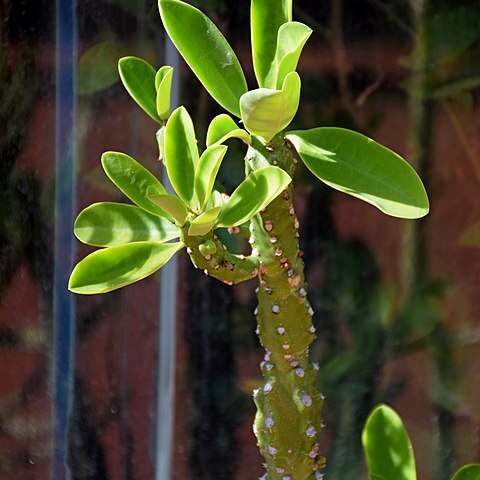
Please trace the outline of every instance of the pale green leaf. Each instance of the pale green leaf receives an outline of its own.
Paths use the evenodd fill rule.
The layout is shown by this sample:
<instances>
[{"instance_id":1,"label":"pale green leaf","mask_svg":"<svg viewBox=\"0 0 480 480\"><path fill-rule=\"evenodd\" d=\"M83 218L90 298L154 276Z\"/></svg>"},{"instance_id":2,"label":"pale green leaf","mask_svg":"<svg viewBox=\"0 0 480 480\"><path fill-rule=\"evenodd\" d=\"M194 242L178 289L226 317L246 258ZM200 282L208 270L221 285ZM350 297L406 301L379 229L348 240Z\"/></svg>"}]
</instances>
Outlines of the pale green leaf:
<instances>
[{"instance_id":1,"label":"pale green leaf","mask_svg":"<svg viewBox=\"0 0 480 480\"><path fill-rule=\"evenodd\" d=\"M262 210L284 190L291 181L290 176L280 168L272 166L266 166L255 171L248 176L237 188L225 203L219 216L217 226L220 227L232 227L240 225L248 220Z\"/></svg>"},{"instance_id":2,"label":"pale green leaf","mask_svg":"<svg viewBox=\"0 0 480 480\"><path fill-rule=\"evenodd\" d=\"M416 480L415 462L411 442L400 418L396 412L391 408L385 405L380 405L372 411L367 420L362 433L362 442L367 463L369 474L371 479L381 478L388 480Z\"/></svg>"},{"instance_id":3,"label":"pale green leaf","mask_svg":"<svg viewBox=\"0 0 480 480\"><path fill-rule=\"evenodd\" d=\"M412 167L397 154L360 133L336 127L326 127L308 130L290 132L285 136L294 146L306 166L321 180L331 187L361 199L375 206L388 215L410 219L422 217L428 213L429 203L425 189L420 179Z\"/></svg>"},{"instance_id":4,"label":"pale green leaf","mask_svg":"<svg viewBox=\"0 0 480 480\"><path fill-rule=\"evenodd\" d=\"M156 90L158 90L161 83L164 78L170 75L173 71L173 67L166 65L164 65L157 70L155 77L155 86Z\"/></svg>"},{"instance_id":5,"label":"pale green leaf","mask_svg":"<svg viewBox=\"0 0 480 480\"><path fill-rule=\"evenodd\" d=\"M300 95L300 78L296 72L291 72L286 76L283 86L281 90L277 90L262 88L248 92L241 97L240 102L242 121L249 132L262 137L268 142L279 132L286 128L290 123L296 114L298 107Z\"/></svg>"},{"instance_id":6,"label":"pale green leaf","mask_svg":"<svg viewBox=\"0 0 480 480\"><path fill-rule=\"evenodd\" d=\"M81 55L77 69L77 93L80 95L87 95L102 91L118 82L117 60L120 45L114 39L109 39L96 44L89 48Z\"/></svg>"},{"instance_id":7,"label":"pale green leaf","mask_svg":"<svg viewBox=\"0 0 480 480\"><path fill-rule=\"evenodd\" d=\"M173 72L173 67L167 66L162 66L158 71L155 79L155 83L157 91L156 98L156 107L159 118L163 121L167 120L170 114L171 98L171 91Z\"/></svg>"},{"instance_id":8,"label":"pale green leaf","mask_svg":"<svg viewBox=\"0 0 480 480\"><path fill-rule=\"evenodd\" d=\"M147 198L156 205L169 213L176 221L180 226L183 226L188 216L188 211L183 202L175 195L166 194L162 195L149 195Z\"/></svg>"},{"instance_id":9,"label":"pale green leaf","mask_svg":"<svg viewBox=\"0 0 480 480\"><path fill-rule=\"evenodd\" d=\"M91 205L83 210L76 219L74 227L74 233L80 241L87 244L102 247L120 245L133 242L148 241L164 242L175 238L179 238L180 234L179 229L168 220L151 214L136 206L118 203L104 202Z\"/></svg>"},{"instance_id":10,"label":"pale green leaf","mask_svg":"<svg viewBox=\"0 0 480 480\"><path fill-rule=\"evenodd\" d=\"M214 190L210 196L205 206L206 210L211 209L215 207L222 206L225 202L224 203L224 198L221 193L217 190Z\"/></svg>"},{"instance_id":11,"label":"pale green leaf","mask_svg":"<svg viewBox=\"0 0 480 480\"><path fill-rule=\"evenodd\" d=\"M165 136L165 163L170 181L177 194L184 202L188 206L192 209L196 209L196 202L194 188L194 178L196 167L199 161L199 157L194 128L193 123L187 111L184 107L178 107L171 115L166 125Z\"/></svg>"},{"instance_id":12,"label":"pale green leaf","mask_svg":"<svg viewBox=\"0 0 480 480\"><path fill-rule=\"evenodd\" d=\"M458 470L452 478L452 480L480 480L480 464L470 464L464 466Z\"/></svg>"},{"instance_id":13,"label":"pale green leaf","mask_svg":"<svg viewBox=\"0 0 480 480\"><path fill-rule=\"evenodd\" d=\"M157 271L179 250L184 246L183 243L136 242L123 245L110 247L96 251L83 259L76 265L71 275L68 287L70 291L80 294L96 294L105 293L139 281Z\"/></svg>"},{"instance_id":14,"label":"pale green leaf","mask_svg":"<svg viewBox=\"0 0 480 480\"><path fill-rule=\"evenodd\" d=\"M227 151L227 147L222 145L214 145L209 147L203 152L196 169L194 181L194 187L199 204L200 211L202 210L212 191L214 183L223 159Z\"/></svg>"},{"instance_id":15,"label":"pale green leaf","mask_svg":"<svg viewBox=\"0 0 480 480\"><path fill-rule=\"evenodd\" d=\"M275 73L271 80L269 80L270 88L281 88L286 77L289 73L295 71L304 46L313 31L307 26L298 22L290 22L281 26L278 32L278 37L276 54L275 59L276 67L274 71Z\"/></svg>"},{"instance_id":16,"label":"pale green leaf","mask_svg":"<svg viewBox=\"0 0 480 480\"><path fill-rule=\"evenodd\" d=\"M188 234L192 236L201 236L205 235L212 230L216 222L222 207L215 207L211 209L204 212L192 221L188 231Z\"/></svg>"},{"instance_id":17,"label":"pale green leaf","mask_svg":"<svg viewBox=\"0 0 480 480\"><path fill-rule=\"evenodd\" d=\"M193 6L178 0L159 0L159 8L164 26L169 36L187 63L213 98L228 111L239 116L239 98L248 90L245 77L239 62L234 52L220 31L209 18Z\"/></svg>"},{"instance_id":18,"label":"pale green leaf","mask_svg":"<svg viewBox=\"0 0 480 480\"><path fill-rule=\"evenodd\" d=\"M257 80L260 87L265 87L270 88L274 85L266 85L266 80L272 73L275 69L275 58L277 42L277 33L282 24L292 21L292 0L252 0L251 5L251 32L252 54L254 69Z\"/></svg>"},{"instance_id":19,"label":"pale green leaf","mask_svg":"<svg viewBox=\"0 0 480 480\"><path fill-rule=\"evenodd\" d=\"M102 165L107 175L116 186L131 200L140 207L150 213L163 217L172 218L169 214L153 204L147 199L147 195L166 194L166 190L156 177L141 165L128 155L117 152L105 152L102 156Z\"/></svg>"},{"instance_id":20,"label":"pale green leaf","mask_svg":"<svg viewBox=\"0 0 480 480\"><path fill-rule=\"evenodd\" d=\"M130 56L119 59L118 68L121 80L126 89L139 106L154 120L159 123L162 123L157 113L156 102L156 96L155 79L156 73L153 67L145 61L136 57Z\"/></svg>"},{"instance_id":21,"label":"pale green leaf","mask_svg":"<svg viewBox=\"0 0 480 480\"><path fill-rule=\"evenodd\" d=\"M238 138L247 144L251 144L251 139L249 134L244 130L239 128L232 118L226 114L220 114L213 119L208 128L206 140L207 147L217 144L221 144L230 138Z\"/></svg>"}]
</instances>

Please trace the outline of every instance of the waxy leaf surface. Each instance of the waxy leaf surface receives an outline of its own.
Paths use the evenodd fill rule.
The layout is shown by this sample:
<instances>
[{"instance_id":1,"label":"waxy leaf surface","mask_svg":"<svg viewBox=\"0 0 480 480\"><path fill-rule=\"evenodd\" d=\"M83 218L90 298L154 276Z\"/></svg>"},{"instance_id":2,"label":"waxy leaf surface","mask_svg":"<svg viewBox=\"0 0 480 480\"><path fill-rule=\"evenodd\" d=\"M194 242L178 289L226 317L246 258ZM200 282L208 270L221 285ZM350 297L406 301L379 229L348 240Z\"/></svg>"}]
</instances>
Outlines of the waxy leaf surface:
<instances>
[{"instance_id":1,"label":"waxy leaf surface","mask_svg":"<svg viewBox=\"0 0 480 480\"><path fill-rule=\"evenodd\" d=\"M192 209L196 209L196 202L194 188L194 178L196 167L199 161L199 157L194 128L193 123L187 111L184 107L178 107L172 114L167 123L165 133L165 162L169 178L173 187L180 198Z\"/></svg>"},{"instance_id":2,"label":"waxy leaf surface","mask_svg":"<svg viewBox=\"0 0 480 480\"><path fill-rule=\"evenodd\" d=\"M370 479L399 480L416 480L415 462L411 442L400 418L396 412L391 408L385 405L380 405L374 409L367 419L362 435L362 442L367 463Z\"/></svg>"},{"instance_id":3,"label":"waxy leaf surface","mask_svg":"<svg viewBox=\"0 0 480 480\"><path fill-rule=\"evenodd\" d=\"M98 294L108 292L136 282L150 275L162 267L177 251L183 247L182 243L137 242L99 250L87 256L76 265L71 275L68 288L74 293L85 294Z\"/></svg>"},{"instance_id":4,"label":"waxy leaf surface","mask_svg":"<svg viewBox=\"0 0 480 480\"><path fill-rule=\"evenodd\" d=\"M156 177L141 165L128 155L117 152L105 152L102 156L102 165L107 175L116 186L131 200L140 207L152 214L168 218L172 218L169 214L153 204L147 199L147 195L156 195L166 194L166 190Z\"/></svg>"},{"instance_id":5,"label":"waxy leaf surface","mask_svg":"<svg viewBox=\"0 0 480 480\"><path fill-rule=\"evenodd\" d=\"M188 210L183 203L176 195L165 194L163 195L158 195L148 196L149 200L161 208L169 213L176 221L180 226L183 226L187 218L188 214Z\"/></svg>"},{"instance_id":6,"label":"waxy leaf surface","mask_svg":"<svg viewBox=\"0 0 480 480\"><path fill-rule=\"evenodd\" d=\"M222 210L218 219L217 227L230 227L237 226L245 222L262 210L284 190L291 181L290 176L280 168L272 166L267 166L253 172L240 184L223 206Z\"/></svg>"},{"instance_id":7,"label":"waxy leaf surface","mask_svg":"<svg viewBox=\"0 0 480 480\"><path fill-rule=\"evenodd\" d=\"M452 480L480 480L480 464L469 464L471 465L466 465L459 469L452 478Z\"/></svg>"},{"instance_id":8,"label":"waxy leaf surface","mask_svg":"<svg viewBox=\"0 0 480 480\"><path fill-rule=\"evenodd\" d=\"M133 242L144 241L164 242L180 236L179 229L168 220L151 214L136 206L118 203L106 202L94 204L84 209L77 217L74 227L74 232L78 239L87 244L102 247L120 245Z\"/></svg>"},{"instance_id":9,"label":"waxy leaf surface","mask_svg":"<svg viewBox=\"0 0 480 480\"><path fill-rule=\"evenodd\" d=\"M275 58L277 42L277 33L279 29L284 23L291 22L292 18L292 0L252 0L251 5L251 33L252 53L254 69L257 80L260 87L275 88L275 83L267 83L267 78L273 79L275 68Z\"/></svg>"},{"instance_id":10,"label":"waxy leaf surface","mask_svg":"<svg viewBox=\"0 0 480 480\"><path fill-rule=\"evenodd\" d=\"M236 55L220 31L209 18L193 6L178 0L159 0L159 8L164 26L169 36L187 63L210 94L218 103L228 111L239 116L239 97L248 90L244 74Z\"/></svg>"},{"instance_id":11,"label":"waxy leaf surface","mask_svg":"<svg viewBox=\"0 0 480 480\"><path fill-rule=\"evenodd\" d=\"M202 209L210 195L222 161L227 151L227 147L222 145L214 145L209 147L205 150L200 158L195 174L194 183L194 187L199 203L200 210Z\"/></svg>"},{"instance_id":12,"label":"waxy leaf surface","mask_svg":"<svg viewBox=\"0 0 480 480\"><path fill-rule=\"evenodd\" d=\"M306 166L321 180L331 187L359 198L375 206L388 215L410 219L418 218L427 214L429 209L428 199L424 186L414 169L397 154L360 133L340 128L326 127L308 130L290 132L285 136L293 145Z\"/></svg>"},{"instance_id":13,"label":"waxy leaf surface","mask_svg":"<svg viewBox=\"0 0 480 480\"><path fill-rule=\"evenodd\" d=\"M212 120L207 131L206 143L207 147L217 144L221 144L230 138L238 138L247 144L251 143L250 135L244 130L239 128L232 118L226 114L220 114Z\"/></svg>"},{"instance_id":14,"label":"waxy leaf surface","mask_svg":"<svg viewBox=\"0 0 480 480\"><path fill-rule=\"evenodd\" d=\"M244 124L248 131L264 138L266 142L270 141L276 134L288 126L296 114L298 107L300 95L300 78L296 72L291 72L285 79L283 86L281 90L277 90L262 88L250 91L241 97L240 102L241 113Z\"/></svg>"},{"instance_id":15,"label":"waxy leaf surface","mask_svg":"<svg viewBox=\"0 0 480 480\"><path fill-rule=\"evenodd\" d=\"M281 26L278 32L278 38L275 59L275 74L268 83L272 84L272 88L280 89L287 75L296 70L299 59L304 46L313 31L307 26L298 22L290 22Z\"/></svg>"},{"instance_id":16,"label":"waxy leaf surface","mask_svg":"<svg viewBox=\"0 0 480 480\"><path fill-rule=\"evenodd\" d=\"M163 66L158 71L155 78L155 86L157 90L156 97L156 107L159 118L163 121L167 120L170 114L171 96L171 91L173 72L173 67L167 66Z\"/></svg>"},{"instance_id":17,"label":"waxy leaf surface","mask_svg":"<svg viewBox=\"0 0 480 480\"><path fill-rule=\"evenodd\" d=\"M155 79L156 73L153 67L145 61L139 58L130 56L121 58L118 63L118 67L121 80L128 92L141 108L154 120L160 123L161 121L157 113Z\"/></svg>"},{"instance_id":18,"label":"waxy leaf surface","mask_svg":"<svg viewBox=\"0 0 480 480\"><path fill-rule=\"evenodd\" d=\"M188 234L192 236L200 236L205 235L212 230L216 222L222 207L215 207L211 209L206 211L194 219L189 227Z\"/></svg>"}]
</instances>

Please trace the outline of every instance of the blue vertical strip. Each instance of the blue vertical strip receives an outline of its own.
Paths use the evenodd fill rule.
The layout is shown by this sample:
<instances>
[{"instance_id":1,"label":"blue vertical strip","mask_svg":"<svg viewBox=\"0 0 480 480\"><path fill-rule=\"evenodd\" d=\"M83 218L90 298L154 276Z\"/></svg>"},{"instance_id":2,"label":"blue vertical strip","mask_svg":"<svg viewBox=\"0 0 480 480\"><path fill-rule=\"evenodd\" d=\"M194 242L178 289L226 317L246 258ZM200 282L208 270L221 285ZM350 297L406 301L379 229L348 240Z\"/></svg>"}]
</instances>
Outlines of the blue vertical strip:
<instances>
[{"instance_id":1,"label":"blue vertical strip","mask_svg":"<svg viewBox=\"0 0 480 480\"><path fill-rule=\"evenodd\" d=\"M67 289L68 278L73 265L75 250L72 228L74 219L76 176L76 115L77 111L76 98L76 71L77 49L76 14L76 0L56 0L56 111L55 178L55 264L54 271L52 380L53 400L53 454L51 476L52 480L67 480L71 477L67 464L67 441L69 418L71 410L73 387L73 370L75 323L75 301L73 296Z\"/></svg>"},{"instance_id":2,"label":"blue vertical strip","mask_svg":"<svg viewBox=\"0 0 480 480\"><path fill-rule=\"evenodd\" d=\"M176 325L177 301L177 276L178 262L175 255L160 271L160 305L158 370L157 403L156 459L155 480L172 480L171 469L173 452L175 407L174 403L175 385ZM171 93L171 105L173 110L180 102L180 68L179 53L168 38L166 39L165 56L166 64L174 67L174 72ZM164 184L169 192L173 194L173 189L166 175L164 175Z\"/></svg>"}]
</instances>

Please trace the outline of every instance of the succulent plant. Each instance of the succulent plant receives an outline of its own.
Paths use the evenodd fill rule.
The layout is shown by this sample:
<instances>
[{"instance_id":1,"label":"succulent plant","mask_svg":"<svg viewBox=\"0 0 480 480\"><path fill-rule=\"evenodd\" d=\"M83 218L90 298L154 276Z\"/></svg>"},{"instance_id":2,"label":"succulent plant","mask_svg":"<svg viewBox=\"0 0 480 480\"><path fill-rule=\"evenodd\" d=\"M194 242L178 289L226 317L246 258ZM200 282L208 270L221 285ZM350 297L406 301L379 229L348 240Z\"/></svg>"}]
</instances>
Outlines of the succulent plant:
<instances>
[{"instance_id":1,"label":"succulent plant","mask_svg":"<svg viewBox=\"0 0 480 480\"><path fill-rule=\"evenodd\" d=\"M336 127L320 127L307 130L287 130L299 107L301 81L296 69L304 45L312 31L307 25L292 21L292 0L251 0L251 25L253 64L258 87L249 91L241 65L226 39L209 18L196 8L179 0L159 0L159 9L166 31L187 63L216 102L227 111L214 118L209 125L204 152L199 151L193 122L183 105L171 112L170 95L173 68L164 65L157 71L143 60L133 57L122 58L119 62L119 72L126 89L142 109L158 124L157 144L175 194L169 194L158 179L130 156L116 152L106 152L101 159L108 178L136 205L97 203L80 212L75 224L75 234L82 242L103 248L82 259L72 273L69 285L71 291L83 294L104 293L138 281L160 269L178 250L185 249L196 267L229 285L253 279L258 281L257 333L266 353L261 367L265 383L253 395L258 410L253 427L268 470L264 478L272 480L322 479L325 461L319 439L322 428L322 395L316 387L316 366L309 361L309 346L317 335L312 324L313 311L308 301L302 256L299 246L299 222L295 213L292 181L299 159L320 180L335 189L363 200L391 216L413 219L426 215L430 206L423 184L409 164L394 152L357 132ZM234 137L245 144L245 178L229 196L214 189L215 180L228 147L224 143ZM251 253L245 256L229 252L219 239L215 230L247 225L249 229ZM243 129L232 116L242 121Z\"/></svg>"}]
</instances>

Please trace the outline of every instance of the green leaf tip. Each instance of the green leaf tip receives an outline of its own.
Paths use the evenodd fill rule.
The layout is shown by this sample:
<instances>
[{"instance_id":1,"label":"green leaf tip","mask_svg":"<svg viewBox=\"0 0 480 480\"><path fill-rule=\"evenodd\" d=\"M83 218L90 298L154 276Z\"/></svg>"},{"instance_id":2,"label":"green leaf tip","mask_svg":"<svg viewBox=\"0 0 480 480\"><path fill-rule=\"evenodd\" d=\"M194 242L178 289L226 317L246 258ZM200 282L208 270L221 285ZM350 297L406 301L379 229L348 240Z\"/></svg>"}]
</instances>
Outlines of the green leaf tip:
<instances>
[{"instance_id":1,"label":"green leaf tip","mask_svg":"<svg viewBox=\"0 0 480 480\"><path fill-rule=\"evenodd\" d=\"M179 0L159 0L158 4L163 24L170 38L186 62L213 98L225 109L236 116L240 116L239 105L239 99L248 89L244 74L239 62L233 50L221 32L209 18L195 7Z\"/></svg>"},{"instance_id":2,"label":"green leaf tip","mask_svg":"<svg viewBox=\"0 0 480 480\"><path fill-rule=\"evenodd\" d=\"M171 219L171 215L153 204L147 199L147 195L161 195L167 193L164 187L156 177L138 162L131 157L123 153L117 152L105 152L102 156L101 161L104 171L113 183L131 200L140 207L151 214Z\"/></svg>"},{"instance_id":3,"label":"green leaf tip","mask_svg":"<svg viewBox=\"0 0 480 480\"><path fill-rule=\"evenodd\" d=\"M458 470L452 478L452 480L480 480L480 464L470 464L464 466Z\"/></svg>"},{"instance_id":4,"label":"green leaf tip","mask_svg":"<svg viewBox=\"0 0 480 480\"><path fill-rule=\"evenodd\" d=\"M362 442L367 463L370 479L401 480L416 480L415 462L411 442L400 417L392 408L386 405L379 405L372 411L367 419L362 434Z\"/></svg>"},{"instance_id":5,"label":"green leaf tip","mask_svg":"<svg viewBox=\"0 0 480 480\"><path fill-rule=\"evenodd\" d=\"M220 114L213 119L209 125L207 132L206 144L208 148L213 145L220 144L231 138L238 138L248 145L251 145L251 136L244 130L239 128L232 118L226 114Z\"/></svg>"},{"instance_id":6,"label":"green leaf tip","mask_svg":"<svg viewBox=\"0 0 480 480\"><path fill-rule=\"evenodd\" d=\"M169 66L162 66L157 72L155 78L155 87L157 91L156 96L156 108L158 115L162 122L166 122L170 114L171 102L171 91L173 75L173 67Z\"/></svg>"},{"instance_id":7,"label":"green leaf tip","mask_svg":"<svg viewBox=\"0 0 480 480\"><path fill-rule=\"evenodd\" d=\"M164 210L170 214L175 220L179 226L183 226L188 216L188 211L186 207L179 197L175 195L167 194L162 195L148 195L147 197L150 201Z\"/></svg>"},{"instance_id":8,"label":"green leaf tip","mask_svg":"<svg viewBox=\"0 0 480 480\"><path fill-rule=\"evenodd\" d=\"M184 247L183 243L136 242L123 245L110 247L93 252L78 263L73 270L69 282L68 289L75 293L88 295L106 293L141 280L160 269L179 250Z\"/></svg>"},{"instance_id":9,"label":"green leaf tip","mask_svg":"<svg viewBox=\"0 0 480 480\"><path fill-rule=\"evenodd\" d=\"M162 123L157 111L156 98L157 94L155 86L155 79L156 73L154 69L148 62L136 57L128 56L120 59L118 63L119 74L122 82L126 89L139 106L156 122Z\"/></svg>"},{"instance_id":10,"label":"green leaf tip","mask_svg":"<svg viewBox=\"0 0 480 480\"><path fill-rule=\"evenodd\" d=\"M274 88L273 84L269 83L269 78L271 78L275 69L275 59L277 44L277 33L280 27L284 24L292 21L292 0L252 0L251 5L251 33L252 55L255 75L257 79L259 87Z\"/></svg>"},{"instance_id":11,"label":"green leaf tip","mask_svg":"<svg viewBox=\"0 0 480 480\"><path fill-rule=\"evenodd\" d=\"M285 137L292 143L301 159L313 174L325 183L333 188L361 199L373 205L388 215L409 219L424 217L429 212L429 202L424 186L414 169L402 158L392 151L360 133L338 127L321 127L309 130L289 132Z\"/></svg>"},{"instance_id":12,"label":"green leaf tip","mask_svg":"<svg viewBox=\"0 0 480 480\"><path fill-rule=\"evenodd\" d=\"M213 187L216 178L222 162L227 150L227 147L223 145L212 145L205 150L201 156L195 171L194 182L194 190L199 203L198 207L202 211L211 194Z\"/></svg>"},{"instance_id":13,"label":"green leaf tip","mask_svg":"<svg viewBox=\"0 0 480 480\"><path fill-rule=\"evenodd\" d=\"M300 22L290 22L282 25L278 32L277 48L275 58L275 67L273 71L273 77L271 80L271 88L281 89L286 76L290 73L296 70L304 45L312 33L312 29Z\"/></svg>"}]
</instances>

